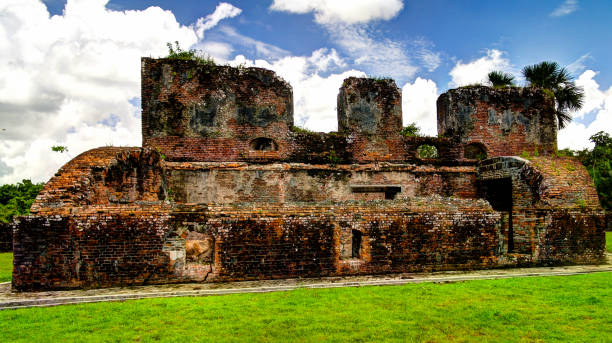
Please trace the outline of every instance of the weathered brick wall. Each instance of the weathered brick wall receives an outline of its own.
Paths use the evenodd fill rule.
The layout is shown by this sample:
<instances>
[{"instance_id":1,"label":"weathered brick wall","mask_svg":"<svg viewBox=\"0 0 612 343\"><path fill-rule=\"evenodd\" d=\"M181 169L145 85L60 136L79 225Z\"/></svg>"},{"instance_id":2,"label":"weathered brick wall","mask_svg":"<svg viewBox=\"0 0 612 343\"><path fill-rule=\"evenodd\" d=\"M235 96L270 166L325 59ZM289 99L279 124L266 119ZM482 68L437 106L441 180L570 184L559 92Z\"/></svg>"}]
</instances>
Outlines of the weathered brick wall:
<instances>
[{"instance_id":1,"label":"weathered brick wall","mask_svg":"<svg viewBox=\"0 0 612 343\"><path fill-rule=\"evenodd\" d=\"M158 202L164 200L166 196L164 186L163 173L160 154L154 151L141 148L106 147L89 150L79 155L62 167L47 183L38 195L31 209L31 214L60 213L65 213L75 207L98 205L116 206L138 202L145 203Z\"/></svg>"},{"instance_id":2,"label":"weathered brick wall","mask_svg":"<svg viewBox=\"0 0 612 343\"><path fill-rule=\"evenodd\" d=\"M338 120L338 132L359 133L367 135L379 135L383 137L387 135L398 135L402 127L401 91L392 79L379 79L350 77L345 79L340 89L337 102Z\"/></svg>"},{"instance_id":3,"label":"weathered brick wall","mask_svg":"<svg viewBox=\"0 0 612 343\"><path fill-rule=\"evenodd\" d=\"M12 246L12 227L11 223L6 223L0 222L0 252L7 252L12 251L13 247Z\"/></svg>"},{"instance_id":4,"label":"weathered brick wall","mask_svg":"<svg viewBox=\"0 0 612 343\"><path fill-rule=\"evenodd\" d=\"M31 290L113 286L194 281L211 281L298 277L492 267L497 264L499 248L497 220L500 216L484 202L430 198L415 198L413 203L395 202L382 202L373 206L356 202L330 205L271 205L213 206L207 207L182 205L171 211L140 211L136 208L101 212L89 210L70 215L21 217L17 222L15 236L13 287L18 290ZM358 256L352 256L351 233L358 230L362 235Z\"/></svg>"},{"instance_id":5,"label":"weathered brick wall","mask_svg":"<svg viewBox=\"0 0 612 343\"><path fill-rule=\"evenodd\" d=\"M161 212L140 213L136 211L114 212L104 211L78 215L34 216L22 217L17 220L15 231L13 287L18 290L33 290L90 287L105 287L149 283L172 282L173 278L167 255L161 253L164 243L164 237L168 230L168 215Z\"/></svg>"},{"instance_id":6,"label":"weathered brick wall","mask_svg":"<svg viewBox=\"0 0 612 343\"><path fill-rule=\"evenodd\" d=\"M579 263L595 263L603 259L605 240L604 233L605 223L604 214L600 206L595 188L585 168L575 158L535 157L530 160L514 157L499 157L483 161L479 167L479 181L483 182L507 179L511 181L511 191L506 194L500 189L493 189L493 196L511 197L513 232L510 238L507 223L502 230L504 250L514 255L508 258L516 258L519 262L556 263L566 262ZM513 240L514 249L509 251L509 239ZM484 197L491 197L483 193Z\"/></svg>"},{"instance_id":7,"label":"weathered brick wall","mask_svg":"<svg viewBox=\"0 0 612 343\"><path fill-rule=\"evenodd\" d=\"M470 86L451 90L441 95L437 100L438 116L438 134L443 136L452 138L463 145L465 149L470 143L485 146L487 157L504 156L519 156L524 152L549 154L556 151L557 135L556 119L553 100L541 90L532 88L520 88L510 87L498 89L482 86L474 87Z\"/></svg>"},{"instance_id":8,"label":"weathered brick wall","mask_svg":"<svg viewBox=\"0 0 612 343\"><path fill-rule=\"evenodd\" d=\"M460 157L461 150L451 140L432 137L402 137L401 93L394 81L362 78L347 78L341 87L338 98L338 110L339 132L315 133L293 128L292 90L290 86L271 71L258 68L233 68L225 66L203 66L194 61L143 58L142 63L142 105L143 145L161 152L168 161L222 161L269 162L334 163L408 162L423 163L415 154L419 145L428 144L438 147L440 158L432 163L448 163ZM258 145L258 140L270 140L266 150Z\"/></svg>"},{"instance_id":9,"label":"weathered brick wall","mask_svg":"<svg viewBox=\"0 0 612 343\"><path fill-rule=\"evenodd\" d=\"M553 102L540 91L531 89L461 88L442 95L438 103L441 137L401 137L401 96L393 81L349 78L344 84L338 98L340 132L315 133L293 128L291 87L268 70L201 65L194 61L144 59L142 68L143 120L143 148L99 148L83 153L62 167L38 196L28 217L18 218L14 235L15 266L12 285L18 290L32 290L167 283L386 273L564 263L598 263L603 256L605 220L590 175L576 160L536 156L529 161L516 157L497 157L478 162L478 149L469 152L470 143L482 144L489 156L553 151L557 140ZM439 158L420 159L416 151L423 144L436 146Z\"/></svg>"},{"instance_id":10,"label":"weathered brick wall","mask_svg":"<svg viewBox=\"0 0 612 343\"><path fill-rule=\"evenodd\" d=\"M168 188L174 201L181 203L214 203L227 204L245 202L312 202L383 199L390 197L394 199L409 199L415 196L439 195L448 197L477 198L476 179L476 169L471 166L446 166L395 164L330 165L290 164L273 164L253 165L245 163L188 163L166 162ZM391 196L386 195L385 191L395 193ZM368 190L366 186L376 186Z\"/></svg>"},{"instance_id":11,"label":"weathered brick wall","mask_svg":"<svg viewBox=\"0 0 612 343\"><path fill-rule=\"evenodd\" d=\"M277 145L276 157L286 155L285 137L293 124L293 102L291 86L271 71L259 68L234 68L227 66L202 65L195 61L142 58L142 129L144 146L159 149L170 159L181 160L210 161L237 160L249 151L249 147L256 138L274 139Z\"/></svg>"}]
</instances>

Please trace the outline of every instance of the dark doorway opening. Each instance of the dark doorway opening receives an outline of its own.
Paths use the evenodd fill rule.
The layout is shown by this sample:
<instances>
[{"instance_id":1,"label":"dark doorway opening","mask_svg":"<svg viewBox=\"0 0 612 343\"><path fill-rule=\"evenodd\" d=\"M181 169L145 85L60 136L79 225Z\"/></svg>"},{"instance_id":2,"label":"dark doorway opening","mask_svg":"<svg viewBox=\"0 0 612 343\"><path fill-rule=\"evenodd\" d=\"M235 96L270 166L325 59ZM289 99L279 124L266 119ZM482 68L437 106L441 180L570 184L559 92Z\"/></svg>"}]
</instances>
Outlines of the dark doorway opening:
<instances>
[{"instance_id":1,"label":"dark doorway opening","mask_svg":"<svg viewBox=\"0 0 612 343\"><path fill-rule=\"evenodd\" d=\"M354 258L361 258L361 254L362 232L361 232L357 230L352 230L352 253L351 257Z\"/></svg>"},{"instance_id":2,"label":"dark doorway opening","mask_svg":"<svg viewBox=\"0 0 612 343\"><path fill-rule=\"evenodd\" d=\"M498 179L481 180L480 184L482 193L484 197L491 205L494 210L508 213L508 221L507 242L508 240L507 251L510 253L514 251L514 241L513 222L512 209L513 205L512 192L512 182L511 178L500 178Z\"/></svg>"}]
</instances>

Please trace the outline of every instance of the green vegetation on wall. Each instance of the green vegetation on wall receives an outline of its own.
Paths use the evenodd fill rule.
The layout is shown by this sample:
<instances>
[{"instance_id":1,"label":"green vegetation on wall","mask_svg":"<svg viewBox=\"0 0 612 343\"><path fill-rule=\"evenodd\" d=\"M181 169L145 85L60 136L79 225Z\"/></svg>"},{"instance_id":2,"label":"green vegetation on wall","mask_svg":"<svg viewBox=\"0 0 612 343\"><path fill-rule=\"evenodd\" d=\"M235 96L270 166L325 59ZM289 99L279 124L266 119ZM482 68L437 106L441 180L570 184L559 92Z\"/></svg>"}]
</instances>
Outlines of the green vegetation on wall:
<instances>
[{"instance_id":1,"label":"green vegetation on wall","mask_svg":"<svg viewBox=\"0 0 612 343\"><path fill-rule=\"evenodd\" d=\"M0 186L0 222L10 222L14 217L29 214L30 207L38 194L43 187L45 183L39 183L35 184L28 180L25 179L16 184L7 184Z\"/></svg>"},{"instance_id":2,"label":"green vegetation on wall","mask_svg":"<svg viewBox=\"0 0 612 343\"><path fill-rule=\"evenodd\" d=\"M212 58L197 50L193 49L187 50L183 50L179 45L178 41L175 41L175 47L171 43L167 43L167 45L169 52L166 58L170 59L187 60L192 60L197 61L200 65L215 66L216 64Z\"/></svg>"}]
</instances>

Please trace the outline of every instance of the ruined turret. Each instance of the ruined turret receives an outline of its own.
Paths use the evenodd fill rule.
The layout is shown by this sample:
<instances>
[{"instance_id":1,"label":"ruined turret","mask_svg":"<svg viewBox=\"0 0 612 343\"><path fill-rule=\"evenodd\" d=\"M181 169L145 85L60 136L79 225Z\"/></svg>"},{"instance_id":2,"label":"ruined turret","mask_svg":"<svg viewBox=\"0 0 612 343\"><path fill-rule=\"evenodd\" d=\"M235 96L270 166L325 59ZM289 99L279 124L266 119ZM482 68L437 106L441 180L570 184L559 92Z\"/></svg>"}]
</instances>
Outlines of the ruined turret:
<instances>
[{"instance_id":1,"label":"ruined turret","mask_svg":"<svg viewBox=\"0 0 612 343\"><path fill-rule=\"evenodd\" d=\"M272 71L260 68L236 68L211 64L202 64L196 61L142 58L142 123L143 145L159 150L170 160L207 161L239 160L248 156L251 151L256 155L262 152L272 159L287 151L286 140L289 129L293 124L293 99L291 86Z\"/></svg>"},{"instance_id":2,"label":"ruined turret","mask_svg":"<svg viewBox=\"0 0 612 343\"><path fill-rule=\"evenodd\" d=\"M450 90L439 97L437 101L438 116L438 135L451 138L463 146L463 157L468 158L503 156L519 156L523 154L550 154L556 151L557 129L554 102L552 98L540 89L510 87L497 89L483 86L469 86Z\"/></svg>"}]
</instances>

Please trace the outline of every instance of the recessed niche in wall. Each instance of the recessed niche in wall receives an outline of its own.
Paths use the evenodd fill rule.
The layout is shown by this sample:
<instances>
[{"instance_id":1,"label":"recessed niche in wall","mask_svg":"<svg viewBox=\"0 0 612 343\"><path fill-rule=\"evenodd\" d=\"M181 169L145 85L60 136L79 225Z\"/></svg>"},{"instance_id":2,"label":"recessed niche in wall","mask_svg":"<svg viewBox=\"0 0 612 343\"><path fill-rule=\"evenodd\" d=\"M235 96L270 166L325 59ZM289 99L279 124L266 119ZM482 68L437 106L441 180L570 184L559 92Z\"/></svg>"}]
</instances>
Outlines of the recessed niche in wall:
<instances>
[{"instance_id":1,"label":"recessed niche in wall","mask_svg":"<svg viewBox=\"0 0 612 343\"><path fill-rule=\"evenodd\" d=\"M264 137L259 137L252 140L249 145L249 149L252 151L276 151L278 150L278 146L276 142L272 139Z\"/></svg>"},{"instance_id":2,"label":"recessed niche in wall","mask_svg":"<svg viewBox=\"0 0 612 343\"><path fill-rule=\"evenodd\" d=\"M480 143L471 143L467 145L466 144L464 151L464 158L469 159L473 159L482 160L487 158L487 154L486 149L484 145Z\"/></svg>"}]
</instances>

